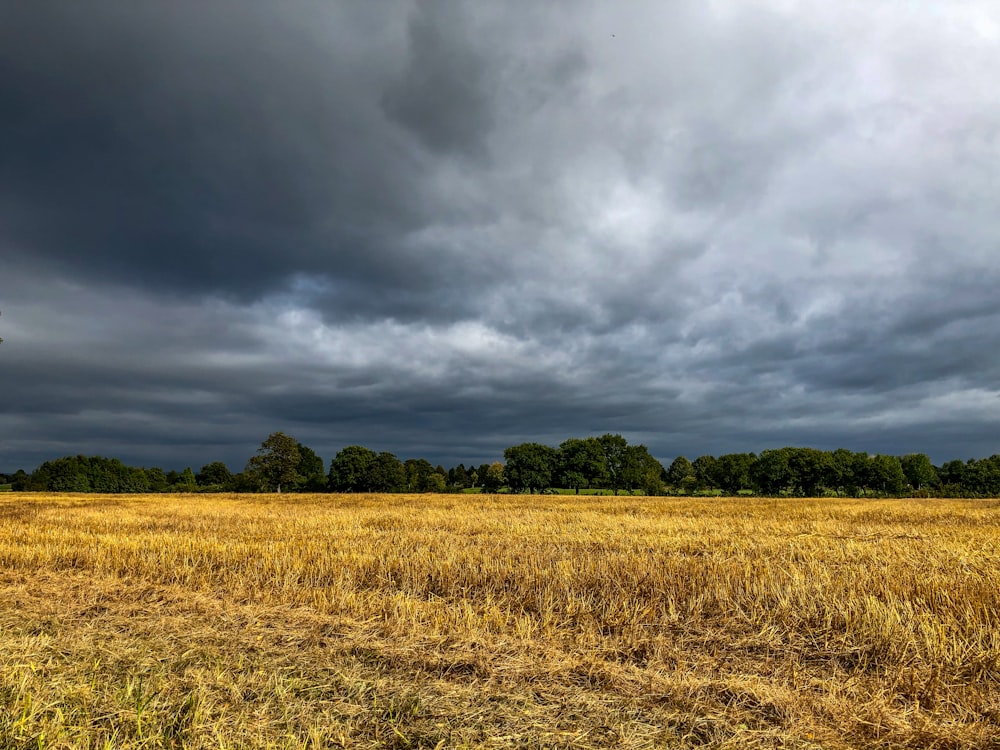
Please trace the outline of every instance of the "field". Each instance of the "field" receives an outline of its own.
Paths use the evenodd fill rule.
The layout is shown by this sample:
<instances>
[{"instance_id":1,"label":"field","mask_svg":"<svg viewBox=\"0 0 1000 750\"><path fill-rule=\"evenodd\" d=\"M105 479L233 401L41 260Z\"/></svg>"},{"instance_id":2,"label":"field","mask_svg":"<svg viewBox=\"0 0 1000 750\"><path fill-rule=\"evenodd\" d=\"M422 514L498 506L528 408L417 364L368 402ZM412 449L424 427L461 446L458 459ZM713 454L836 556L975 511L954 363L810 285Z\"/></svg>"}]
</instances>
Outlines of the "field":
<instances>
[{"instance_id":1,"label":"field","mask_svg":"<svg viewBox=\"0 0 1000 750\"><path fill-rule=\"evenodd\" d=\"M1000 504L994 501L689 499L539 496L42 496L5 493L0 499L0 748L640 747L797 748L1000 748Z\"/></svg>"}]
</instances>

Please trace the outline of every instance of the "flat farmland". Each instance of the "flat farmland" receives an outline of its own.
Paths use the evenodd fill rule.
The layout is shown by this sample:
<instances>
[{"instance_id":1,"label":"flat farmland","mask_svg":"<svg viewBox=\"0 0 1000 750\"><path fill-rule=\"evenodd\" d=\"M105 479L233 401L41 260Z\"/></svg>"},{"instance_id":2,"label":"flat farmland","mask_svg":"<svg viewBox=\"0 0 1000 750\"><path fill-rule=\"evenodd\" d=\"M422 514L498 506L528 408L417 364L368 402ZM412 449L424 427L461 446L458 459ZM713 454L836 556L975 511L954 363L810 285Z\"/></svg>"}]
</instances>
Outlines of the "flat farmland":
<instances>
[{"instance_id":1,"label":"flat farmland","mask_svg":"<svg viewBox=\"0 0 1000 750\"><path fill-rule=\"evenodd\" d=\"M126 495L0 495L0 748L228 748L425 747L1000 748L1000 503L985 501L423 495Z\"/></svg>"}]
</instances>

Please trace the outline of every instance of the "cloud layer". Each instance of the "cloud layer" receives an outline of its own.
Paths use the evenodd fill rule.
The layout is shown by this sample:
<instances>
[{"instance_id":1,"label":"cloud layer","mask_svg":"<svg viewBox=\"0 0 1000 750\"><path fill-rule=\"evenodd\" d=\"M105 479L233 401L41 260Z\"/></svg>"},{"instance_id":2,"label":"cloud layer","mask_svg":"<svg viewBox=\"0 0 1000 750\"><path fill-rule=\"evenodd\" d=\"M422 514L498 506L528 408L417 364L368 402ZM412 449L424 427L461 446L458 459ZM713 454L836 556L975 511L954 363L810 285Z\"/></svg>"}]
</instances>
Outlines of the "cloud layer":
<instances>
[{"instance_id":1,"label":"cloud layer","mask_svg":"<svg viewBox=\"0 0 1000 750\"><path fill-rule=\"evenodd\" d=\"M899 453L925 450L936 460L995 454L1000 407L1000 184L1000 112L990 74L1000 67L1000 12L989 2L883 4L798 2L460 3L218 2L206 4L21 3L0 11L0 307L0 469L26 468L65 453L100 453L172 468L222 459L239 469L267 433L282 428L329 458L348 442L449 463L492 460L511 443L619 431L665 458L800 444Z\"/></svg>"}]
</instances>

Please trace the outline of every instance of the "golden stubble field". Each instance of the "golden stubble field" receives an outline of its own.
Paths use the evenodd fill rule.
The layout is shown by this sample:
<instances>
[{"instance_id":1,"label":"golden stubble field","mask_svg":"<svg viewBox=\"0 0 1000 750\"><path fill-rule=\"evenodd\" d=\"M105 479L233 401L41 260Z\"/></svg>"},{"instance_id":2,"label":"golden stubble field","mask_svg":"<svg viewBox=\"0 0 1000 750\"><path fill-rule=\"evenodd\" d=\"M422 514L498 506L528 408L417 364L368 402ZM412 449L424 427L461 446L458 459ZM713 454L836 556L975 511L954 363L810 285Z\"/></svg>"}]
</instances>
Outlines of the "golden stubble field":
<instances>
[{"instance_id":1,"label":"golden stubble field","mask_svg":"<svg viewBox=\"0 0 1000 750\"><path fill-rule=\"evenodd\" d=\"M521 496L113 496L0 495L0 748L640 747L797 748L1000 748L1000 504L994 501L697 499Z\"/></svg>"}]
</instances>

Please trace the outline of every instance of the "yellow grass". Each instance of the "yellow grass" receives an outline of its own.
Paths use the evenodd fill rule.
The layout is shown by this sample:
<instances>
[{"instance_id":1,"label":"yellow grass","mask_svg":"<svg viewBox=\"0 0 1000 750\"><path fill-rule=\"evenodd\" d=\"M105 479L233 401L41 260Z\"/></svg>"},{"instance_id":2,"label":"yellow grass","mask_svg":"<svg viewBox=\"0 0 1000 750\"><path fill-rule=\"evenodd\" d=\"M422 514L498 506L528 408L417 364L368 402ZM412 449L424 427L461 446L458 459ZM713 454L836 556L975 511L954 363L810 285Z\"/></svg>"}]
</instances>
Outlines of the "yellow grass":
<instances>
[{"instance_id":1,"label":"yellow grass","mask_svg":"<svg viewBox=\"0 0 1000 750\"><path fill-rule=\"evenodd\" d=\"M817 748L877 747L1000 748L1000 504L987 501L884 501L472 496L44 496L0 496L0 748L622 747Z\"/></svg>"}]
</instances>

